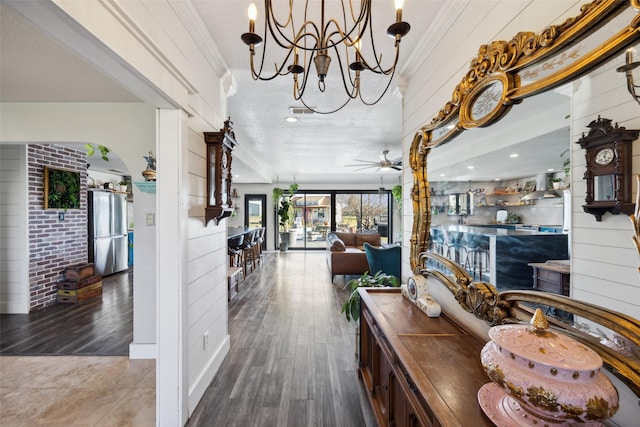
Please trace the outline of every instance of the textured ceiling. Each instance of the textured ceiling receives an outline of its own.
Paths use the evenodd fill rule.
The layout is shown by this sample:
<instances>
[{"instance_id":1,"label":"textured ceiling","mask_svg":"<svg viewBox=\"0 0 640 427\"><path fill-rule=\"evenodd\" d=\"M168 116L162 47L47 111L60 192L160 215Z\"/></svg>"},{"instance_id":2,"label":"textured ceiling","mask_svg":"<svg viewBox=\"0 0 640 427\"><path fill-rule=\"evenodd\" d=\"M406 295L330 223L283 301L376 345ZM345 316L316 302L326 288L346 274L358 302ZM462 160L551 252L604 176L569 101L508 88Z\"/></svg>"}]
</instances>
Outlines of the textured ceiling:
<instances>
[{"instance_id":1,"label":"textured ceiling","mask_svg":"<svg viewBox=\"0 0 640 427\"><path fill-rule=\"evenodd\" d=\"M240 40L240 34L248 29L246 14L247 2L235 0L194 1L193 4L234 76L236 93L228 98L228 112L234 122L241 155L234 164L234 173L239 174L235 182L290 182L295 178L300 183L379 184L382 175L385 183L397 182L399 172L370 169L355 171L356 167L346 167L356 159L376 161L383 150L388 149L391 159L402 156L402 100L397 87L402 75L396 75L386 96L375 106L366 106L356 100L337 113L325 115L301 115L297 124L284 121L290 113L289 108L302 105L292 99L292 79L287 75L268 82L252 81L248 68L249 58L248 49ZM92 66L65 48L4 5L0 4L0 100L19 102L138 102L137 98L100 73ZM420 53L417 47L429 37L431 29L438 27L435 18L445 21L455 17L438 14L445 2L405 0L404 20L411 22L412 30L402 41L399 68L402 73L405 63ZM393 41L385 35L386 28L395 17L391 1L374 0L376 45L386 59ZM549 154L551 160L538 158L549 150L537 150L538 156L522 154L520 158L531 160L530 164L519 166L518 172L547 169L532 160L557 163L557 153ZM363 73L363 93L370 99L383 82L370 79L370 74ZM338 94L310 100L314 107L337 105L345 96ZM102 166L97 158L91 168L127 172L114 153L111 162ZM488 176L481 176L479 170L463 175L459 174L458 179L493 179ZM327 79L328 92L342 83ZM477 158L484 165L496 157ZM289 1L277 0L276 4L287 5Z\"/></svg>"}]
</instances>

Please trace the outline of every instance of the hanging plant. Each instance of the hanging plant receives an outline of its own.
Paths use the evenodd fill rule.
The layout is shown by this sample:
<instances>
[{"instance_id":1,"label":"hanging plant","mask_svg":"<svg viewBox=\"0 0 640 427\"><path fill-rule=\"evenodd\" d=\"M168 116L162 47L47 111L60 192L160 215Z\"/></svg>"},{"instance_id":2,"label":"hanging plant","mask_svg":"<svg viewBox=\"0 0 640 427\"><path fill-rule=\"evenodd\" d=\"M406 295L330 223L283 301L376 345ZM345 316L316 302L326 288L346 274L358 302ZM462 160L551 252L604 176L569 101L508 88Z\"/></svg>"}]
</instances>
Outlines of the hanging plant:
<instances>
[{"instance_id":1,"label":"hanging plant","mask_svg":"<svg viewBox=\"0 0 640 427\"><path fill-rule=\"evenodd\" d=\"M107 147L102 145L98 145L97 147L101 154L101 158L105 161L109 161L108 154L111 150ZM89 156L93 156L96 152L95 147L91 144L88 143L84 145L84 147L87 151L87 155Z\"/></svg>"},{"instance_id":2,"label":"hanging plant","mask_svg":"<svg viewBox=\"0 0 640 427\"><path fill-rule=\"evenodd\" d=\"M402 184L398 184L393 187L391 191L394 199L397 204L398 202L398 205L401 205L402 199Z\"/></svg>"},{"instance_id":3,"label":"hanging plant","mask_svg":"<svg viewBox=\"0 0 640 427\"><path fill-rule=\"evenodd\" d=\"M284 192L284 190L280 188L277 187L273 189L273 193L272 197L273 197L274 206L277 206L281 197L283 196Z\"/></svg>"}]
</instances>

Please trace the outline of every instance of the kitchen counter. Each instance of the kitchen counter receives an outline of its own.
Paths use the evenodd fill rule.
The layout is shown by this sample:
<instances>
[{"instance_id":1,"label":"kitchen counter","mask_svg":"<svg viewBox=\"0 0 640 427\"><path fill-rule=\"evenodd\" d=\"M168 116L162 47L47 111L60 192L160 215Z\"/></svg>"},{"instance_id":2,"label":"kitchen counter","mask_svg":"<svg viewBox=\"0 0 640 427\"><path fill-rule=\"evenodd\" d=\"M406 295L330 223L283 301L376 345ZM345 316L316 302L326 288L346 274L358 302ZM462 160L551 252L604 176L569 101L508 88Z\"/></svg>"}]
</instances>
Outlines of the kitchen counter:
<instances>
[{"instance_id":1,"label":"kitchen counter","mask_svg":"<svg viewBox=\"0 0 640 427\"><path fill-rule=\"evenodd\" d=\"M551 226L546 227L541 225L539 230L520 229L516 229L516 225L504 224L470 225L444 225L439 227L446 227L447 231L454 232L470 233L489 236L518 236L525 235L529 236L534 235L542 235L557 234L555 226L553 226L553 231L546 231L547 229L551 229ZM432 229L437 228L437 227L432 227Z\"/></svg>"},{"instance_id":2,"label":"kitchen counter","mask_svg":"<svg viewBox=\"0 0 640 427\"><path fill-rule=\"evenodd\" d=\"M433 237L448 235L449 239L463 242L472 240L488 242L489 252L489 280L499 291L519 289L533 289L532 277L533 273L530 263L543 263L550 259L568 259L568 234L550 232L508 229L488 226L451 225L431 227ZM458 263L464 266L464 259L457 259Z\"/></svg>"}]
</instances>

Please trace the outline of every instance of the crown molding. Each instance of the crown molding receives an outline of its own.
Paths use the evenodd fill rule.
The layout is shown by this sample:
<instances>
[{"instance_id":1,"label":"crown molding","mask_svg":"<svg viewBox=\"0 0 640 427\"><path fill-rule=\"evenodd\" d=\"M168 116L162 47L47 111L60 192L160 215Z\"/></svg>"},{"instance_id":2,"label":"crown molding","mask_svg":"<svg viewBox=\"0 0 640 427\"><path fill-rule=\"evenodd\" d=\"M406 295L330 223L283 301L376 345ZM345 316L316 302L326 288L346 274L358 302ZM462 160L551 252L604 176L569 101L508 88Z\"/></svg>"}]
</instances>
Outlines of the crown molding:
<instances>
[{"instance_id":1,"label":"crown molding","mask_svg":"<svg viewBox=\"0 0 640 427\"><path fill-rule=\"evenodd\" d=\"M449 29L468 5L468 1L447 1L441 6L432 22L431 29L425 33L400 71L401 78L406 82L410 81L415 74L420 70L422 65L426 59L437 46L442 37Z\"/></svg>"},{"instance_id":2,"label":"crown molding","mask_svg":"<svg viewBox=\"0 0 640 427\"><path fill-rule=\"evenodd\" d=\"M168 0L170 6L184 25L187 31L193 39L207 61L215 72L217 77L222 79L230 70L208 30L206 25L200 15L191 1L177 0Z\"/></svg>"}]
</instances>

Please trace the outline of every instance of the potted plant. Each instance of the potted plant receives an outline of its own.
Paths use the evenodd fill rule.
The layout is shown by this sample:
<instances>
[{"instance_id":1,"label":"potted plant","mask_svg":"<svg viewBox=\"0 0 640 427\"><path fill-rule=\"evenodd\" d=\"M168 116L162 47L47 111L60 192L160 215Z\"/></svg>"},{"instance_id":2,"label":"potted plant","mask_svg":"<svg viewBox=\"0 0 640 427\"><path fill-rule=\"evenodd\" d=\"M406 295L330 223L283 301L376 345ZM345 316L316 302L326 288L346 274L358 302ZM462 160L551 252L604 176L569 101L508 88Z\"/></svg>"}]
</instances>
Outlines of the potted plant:
<instances>
[{"instance_id":1,"label":"potted plant","mask_svg":"<svg viewBox=\"0 0 640 427\"><path fill-rule=\"evenodd\" d=\"M561 178L557 178L557 177L550 180L552 181L553 189L560 189L562 186L563 179Z\"/></svg>"},{"instance_id":2,"label":"potted plant","mask_svg":"<svg viewBox=\"0 0 640 427\"><path fill-rule=\"evenodd\" d=\"M277 215L279 216L280 236L280 251L284 252L291 246L295 244L295 241L297 232L289 230L293 220L293 207L291 201L292 196L294 195L298 188L298 184L294 183L289 186L289 192L285 195L284 190L280 188L274 188L273 193L274 206L277 206Z\"/></svg>"},{"instance_id":3,"label":"potted plant","mask_svg":"<svg viewBox=\"0 0 640 427\"><path fill-rule=\"evenodd\" d=\"M128 186L127 182L123 180L119 182L120 192L127 193L128 191Z\"/></svg>"},{"instance_id":4,"label":"potted plant","mask_svg":"<svg viewBox=\"0 0 640 427\"><path fill-rule=\"evenodd\" d=\"M360 299L358 291L358 288L363 287L396 287L400 286L400 279L394 276L386 274L381 271L379 271L372 276L367 272L355 279L349 280L344 287L350 291L350 295L343 305L341 312L345 314L347 321L351 321L352 319L357 322L359 320L360 308Z\"/></svg>"}]
</instances>

